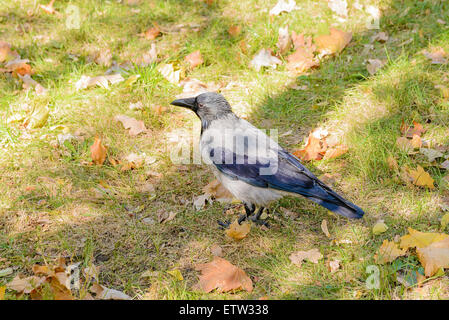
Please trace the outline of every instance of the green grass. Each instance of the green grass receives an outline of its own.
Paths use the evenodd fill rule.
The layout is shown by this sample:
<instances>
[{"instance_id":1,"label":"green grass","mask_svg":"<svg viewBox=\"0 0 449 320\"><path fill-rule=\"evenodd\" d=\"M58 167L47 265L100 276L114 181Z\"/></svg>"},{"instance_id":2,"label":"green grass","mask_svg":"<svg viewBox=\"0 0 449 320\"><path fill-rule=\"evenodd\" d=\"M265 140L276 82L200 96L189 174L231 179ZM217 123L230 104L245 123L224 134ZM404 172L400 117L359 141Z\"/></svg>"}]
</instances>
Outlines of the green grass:
<instances>
[{"instance_id":1,"label":"green grass","mask_svg":"<svg viewBox=\"0 0 449 320\"><path fill-rule=\"evenodd\" d=\"M92 263L101 267L100 284L123 291L137 299L257 299L264 296L274 299L379 299L448 298L447 275L430 280L421 290L407 290L395 281L395 267L380 264L381 288L373 290L366 287L366 267L374 264L374 255L383 240L405 234L408 227L423 231L438 231L441 214L438 203L448 190L442 178L447 172L429 169L438 186L433 192L403 185L388 166L387 157L394 156L400 166L415 166L419 161L401 152L395 144L402 121L424 123L427 131L423 137L433 145L448 144L449 102L444 100L435 85L448 85L449 66L431 65L420 51L439 45L449 52L449 5L444 1L359 0L362 5L378 5L382 10L380 26L390 37L386 43L373 42L373 50L364 53L364 47L378 30L366 30L366 13L353 7L354 2L349 0L350 15L346 22L340 22L327 7L327 1L296 0L301 9L270 18L268 12L277 1L247 0L238 1L216 0L210 7L201 1L142 1L135 5L110 1L55 1L55 7L62 16L48 15L33 1L0 0L0 39L12 44L22 57L28 59L36 73L33 78L50 90L43 97L24 91L16 79L0 72L0 259L0 269L14 265L14 274L0 279L0 287L18 273L31 274L31 266L65 256L86 266ZM335 188L367 211L363 221L349 221L340 217L330 217L323 208L302 200L286 198L272 205L276 213L281 206L301 214L295 221L278 214L271 220L273 227L267 231L254 227L248 237L239 242L230 242L217 227L216 220L224 217L224 205L215 202L197 213L191 201L213 177L202 165L179 166L170 161L170 134L198 127L198 119L192 114L168 105L182 90L165 80L155 68L161 63L173 63L182 68L184 55L201 50L205 63L193 70L184 69L184 76L226 85L232 80L236 85L222 92L237 112L259 127L277 128L281 134L291 130L291 134L280 138L280 144L292 151L300 146L311 129L322 125L339 134L351 150L340 158L307 164L318 175L328 173L336 177ZM292 30L314 36L335 27L354 32L352 43L341 54L322 61L319 68L296 78L289 75L284 65L258 72L249 68L250 59L262 48L276 48L278 28L286 25ZM224 258L243 269L255 280L254 292L204 294L191 289L199 277L193 265L210 261L212 257L209 249L214 243L223 246ZM141 77L129 87L120 82L107 90L99 87L76 91L73 84L83 75L102 75L109 68L89 61L89 54L108 48L117 63L128 61L135 63L129 74ZM144 152L158 160L152 165L125 172L111 165L89 166L91 145L96 134L102 135L110 157L121 158L132 152ZM44 128L28 130L7 122L9 116L25 112L28 107L42 107L47 105L52 112ZM155 40L159 61L146 67L138 67L139 60L152 43L137 36L151 26L155 21L165 32ZM113 119L116 114L125 114L143 120L150 132L133 138ZM300 269L292 265L288 257L294 250L318 248L325 257L318 264L304 263ZM62 129L50 129L57 125L65 126L67 132L85 131L85 140L55 147L55 142ZM79 8L82 19L80 30L66 30L64 10L70 3ZM141 220L164 211L177 211L175 220L165 224L146 225ZM364 61L373 58L386 59L387 63L375 76L369 76ZM338 240L352 240L349 244L332 245L320 229L322 219L328 219L330 234ZM383 235L373 236L370 227L381 217L390 228ZM339 259L343 268L331 274L324 262L329 259ZM142 194L138 189L149 180L157 189L152 196ZM95 191L101 183L106 183L112 193L98 198ZM177 281L165 272L174 268L181 270L185 280ZM234 38L226 32L231 25L241 25L242 33ZM129 111L128 105L140 101L144 104L144 111ZM169 110L159 115L152 111L151 105L167 106ZM292 90L287 84L308 85L308 90ZM132 217L126 208L140 206L144 208ZM402 263L417 267L417 259L403 258ZM187 25L185 32L173 31L178 24ZM156 271L152 277L140 277L145 271ZM17 298L9 290L5 298ZM196 33L189 24L200 27ZM248 48L242 51L241 40Z\"/></svg>"}]
</instances>

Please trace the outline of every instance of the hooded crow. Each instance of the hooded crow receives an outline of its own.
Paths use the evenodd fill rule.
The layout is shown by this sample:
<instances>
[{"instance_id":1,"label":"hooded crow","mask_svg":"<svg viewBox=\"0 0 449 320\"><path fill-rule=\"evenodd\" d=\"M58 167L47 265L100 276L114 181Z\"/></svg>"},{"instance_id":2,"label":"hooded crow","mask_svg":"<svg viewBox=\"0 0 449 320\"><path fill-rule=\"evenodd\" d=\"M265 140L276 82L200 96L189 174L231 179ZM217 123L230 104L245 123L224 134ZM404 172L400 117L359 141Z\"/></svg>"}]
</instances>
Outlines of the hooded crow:
<instances>
[{"instance_id":1,"label":"hooded crow","mask_svg":"<svg viewBox=\"0 0 449 320\"><path fill-rule=\"evenodd\" d=\"M220 93L207 92L191 98L174 100L171 104L177 106L184 107L194 111L201 121L201 127L200 150L203 161L209 165L217 178L232 195L243 202L247 213L239 218L239 223L248 218L256 223L267 224L259 218L265 207L286 195L300 195L340 215L350 218L361 218L364 214L362 209L342 197L321 181L301 163L299 159L281 147L263 131L258 129L245 120L238 117L232 112L230 104ZM224 223L218 222L223 226L230 225ZM260 207L255 214L256 206Z\"/></svg>"}]
</instances>

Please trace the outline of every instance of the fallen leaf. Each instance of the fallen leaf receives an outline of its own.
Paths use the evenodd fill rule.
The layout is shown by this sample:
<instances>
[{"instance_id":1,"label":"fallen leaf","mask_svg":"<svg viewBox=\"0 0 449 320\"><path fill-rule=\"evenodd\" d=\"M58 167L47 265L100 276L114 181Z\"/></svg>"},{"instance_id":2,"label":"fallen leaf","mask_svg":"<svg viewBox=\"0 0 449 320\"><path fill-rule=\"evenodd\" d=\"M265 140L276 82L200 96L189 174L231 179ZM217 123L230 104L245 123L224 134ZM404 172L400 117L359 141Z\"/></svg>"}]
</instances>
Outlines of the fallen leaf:
<instances>
[{"instance_id":1,"label":"fallen leaf","mask_svg":"<svg viewBox=\"0 0 449 320\"><path fill-rule=\"evenodd\" d=\"M180 76L181 70L179 70L175 71L173 65L171 64L160 64L157 68L157 69L163 76L168 81L173 84L178 84L180 80Z\"/></svg>"},{"instance_id":2,"label":"fallen leaf","mask_svg":"<svg viewBox=\"0 0 449 320\"><path fill-rule=\"evenodd\" d=\"M333 261L328 261L328 267L330 272L333 273L337 272L340 267L340 261L338 260L331 260Z\"/></svg>"},{"instance_id":3,"label":"fallen leaf","mask_svg":"<svg viewBox=\"0 0 449 320\"><path fill-rule=\"evenodd\" d=\"M114 289L110 289L97 283L95 283L90 287L90 291L96 294L95 298L97 299L108 300L131 300L131 297L127 295L120 291Z\"/></svg>"},{"instance_id":4,"label":"fallen leaf","mask_svg":"<svg viewBox=\"0 0 449 320\"><path fill-rule=\"evenodd\" d=\"M385 224L383 220L380 220L376 222L372 229L372 231L374 235L378 235L387 231L388 230L388 226Z\"/></svg>"},{"instance_id":5,"label":"fallen leaf","mask_svg":"<svg viewBox=\"0 0 449 320\"><path fill-rule=\"evenodd\" d=\"M435 242L441 241L449 237L448 235L441 233L427 233L418 231L408 227L409 234L405 235L401 237L400 246L401 248L406 250L410 248L422 248L426 247Z\"/></svg>"},{"instance_id":6,"label":"fallen leaf","mask_svg":"<svg viewBox=\"0 0 449 320\"><path fill-rule=\"evenodd\" d=\"M228 32L231 36L236 37L241 33L241 26L237 25L232 25L228 28Z\"/></svg>"},{"instance_id":7,"label":"fallen leaf","mask_svg":"<svg viewBox=\"0 0 449 320\"><path fill-rule=\"evenodd\" d=\"M439 47L440 48L434 48L430 51L425 50L423 53L428 59L430 59L432 64L447 64L448 62L447 58L446 57L447 55L443 48Z\"/></svg>"},{"instance_id":8,"label":"fallen leaf","mask_svg":"<svg viewBox=\"0 0 449 320\"><path fill-rule=\"evenodd\" d=\"M233 196L216 178L212 181L203 188L203 190L204 194L217 200L221 202L230 202L233 200Z\"/></svg>"},{"instance_id":9,"label":"fallen leaf","mask_svg":"<svg viewBox=\"0 0 449 320\"><path fill-rule=\"evenodd\" d=\"M153 40L157 38L160 34L161 33L159 28L158 25L155 25L143 33L139 34L139 36L143 37L148 40Z\"/></svg>"},{"instance_id":10,"label":"fallen leaf","mask_svg":"<svg viewBox=\"0 0 449 320\"><path fill-rule=\"evenodd\" d=\"M290 12L296 9L296 4L295 0L279 0L277 3L269 12L270 15L278 15L283 12Z\"/></svg>"},{"instance_id":11,"label":"fallen leaf","mask_svg":"<svg viewBox=\"0 0 449 320\"><path fill-rule=\"evenodd\" d=\"M417 135L421 137L422 134L426 132L426 131L421 124L415 121L413 121L413 127L410 127L403 122L402 123L400 128L402 135L403 135L408 138L413 138L414 135Z\"/></svg>"},{"instance_id":12,"label":"fallen leaf","mask_svg":"<svg viewBox=\"0 0 449 320\"><path fill-rule=\"evenodd\" d=\"M317 138L317 129L309 133L308 139L306 145L303 149L298 150L292 153L300 159L305 161L316 160L321 160L323 157L327 149L327 142L321 138Z\"/></svg>"},{"instance_id":13,"label":"fallen leaf","mask_svg":"<svg viewBox=\"0 0 449 320\"><path fill-rule=\"evenodd\" d=\"M210 196L206 195L201 195L201 196L194 198L193 204L196 210L201 210L205 205L208 200L209 200Z\"/></svg>"},{"instance_id":14,"label":"fallen leaf","mask_svg":"<svg viewBox=\"0 0 449 320\"><path fill-rule=\"evenodd\" d=\"M102 165L104 162L106 158L107 154L107 149L106 147L102 145L102 140L97 136L96 138L95 136L95 140L90 149L91 151L91 157L95 165Z\"/></svg>"},{"instance_id":15,"label":"fallen leaf","mask_svg":"<svg viewBox=\"0 0 449 320\"><path fill-rule=\"evenodd\" d=\"M428 189L433 189L435 188L434 183L434 179L430 176L428 172L425 171L419 164L416 170L410 169L407 170L409 175L412 180L412 183L418 186L425 187L430 188Z\"/></svg>"},{"instance_id":16,"label":"fallen leaf","mask_svg":"<svg viewBox=\"0 0 449 320\"><path fill-rule=\"evenodd\" d=\"M24 120L24 126L29 129L34 129L43 127L46 123L49 117L50 111L47 105L44 107L36 107L34 108L32 113Z\"/></svg>"},{"instance_id":17,"label":"fallen leaf","mask_svg":"<svg viewBox=\"0 0 449 320\"><path fill-rule=\"evenodd\" d=\"M180 270L178 269L175 269L167 271L167 273L174 277L176 280L180 281L184 280L184 279Z\"/></svg>"},{"instance_id":18,"label":"fallen leaf","mask_svg":"<svg viewBox=\"0 0 449 320\"><path fill-rule=\"evenodd\" d=\"M444 157L444 154L437 150L428 148L420 148L419 152L428 158L426 159L430 162L431 162L435 161L438 158Z\"/></svg>"},{"instance_id":19,"label":"fallen leaf","mask_svg":"<svg viewBox=\"0 0 449 320\"><path fill-rule=\"evenodd\" d=\"M276 68L276 65L281 63L282 61L276 57L272 55L271 51L267 49L261 49L253 58L250 63L250 66L259 72L262 67L269 67Z\"/></svg>"},{"instance_id":20,"label":"fallen leaf","mask_svg":"<svg viewBox=\"0 0 449 320\"><path fill-rule=\"evenodd\" d=\"M10 44L3 41L0 41L0 62L11 61L9 60L19 59L20 57L16 51L12 51L11 49L11 45Z\"/></svg>"},{"instance_id":21,"label":"fallen leaf","mask_svg":"<svg viewBox=\"0 0 449 320\"><path fill-rule=\"evenodd\" d=\"M394 261L397 257L406 255L406 249L400 249L396 243L392 241L384 240L381 246L378 251L374 256L376 263L383 264Z\"/></svg>"},{"instance_id":22,"label":"fallen leaf","mask_svg":"<svg viewBox=\"0 0 449 320\"><path fill-rule=\"evenodd\" d=\"M289 49L291 44L291 40L289 34L288 26L279 28L278 35L278 41L276 45L280 52L282 54L286 53Z\"/></svg>"},{"instance_id":23,"label":"fallen leaf","mask_svg":"<svg viewBox=\"0 0 449 320\"><path fill-rule=\"evenodd\" d=\"M135 136L141 133L143 133L147 131L147 130L143 121L141 120L137 120L133 118L129 117L125 115L118 115L114 117L115 120L121 122L123 125L125 129L130 129L128 133L132 136Z\"/></svg>"},{"instance_id":24,"label":"fallen leaf","mask_svg":"<svg viewBox=\"0 0 449 320\"><path fill-rule=\"evenodd\" d=\"M243 270L233 265L228 261L222 258L215 256L212 262L204 264L199 264L195 266L196 270L201 272L198 283L196 287L207 293L215 289L219 292L225 292L242 289L252 293L253 285L251 280Z\"/></svg>"},{"instance_id":25,"label":"fallen leaf","mask_svg":"<svg viewBox=\"0 0 449 320\"><path fill-rule=\"evenodd\" d=\"M201 52L198 50L191 53L184 58L185 61L187 61L192 69L203 63L204 61L202 57Z\"/></svg>"},{"instance_id":26,"label":"fallen leaf","mask_svg":"<svg viewBox=\"0 0 449 320\"><path fill-rule=\"evenodd\" d=\"M434 242L429 245L425 247L420 248L418 247L416 251L419 260L423 266L425 270L425 275L428 277L432 276L441 268L449 268L449 237L446 238L440 241Z\"/></svg>"},{"instance_id":27,"label":"fallen leaf","mask_svg":"<svg viewBox=\"0 0 449 320\"><path fill-rule=\"evenodd\" d=\"M352 38L352 33L339 30L334 28L330 28L330 35L322 35L315 38L316 45L322 56L334 54L339 53L348 45Z\"/></svg>"},{"instance_id":28,"label":"fallen leaf","mask_svg":"<svg viewBox=\"0 0 449 320\"><path fill-rule=\"evenodd\" d=\"M112 74L110 75L105 75L93 77L82 75L82 77L75 84L76 91L77 90L84 89L89 87L98 86L108 89L109 87L109 83L113 84L118 83L124 81L123 75L119 74Z\"/></svg>"},{"instance_id":29,"label":"fallen leaf","mask_svg":"<svg viewBox=\"0 0 449 320\"><path fill-rule=\"evenodd\" d=\"M371 42L376 42L374 41L382 42L382 43L387 41L389 37L388 38L388 34L385 32L380 32L371 37Z\"/></svg>"},{"instance_id":30,"label":"fallen leaf","mask_svg":"<svg viewBox=\"0 0 449 320\"><path fill-rule=\"evenodd\" d=\"M26 89L32 88L34 87L36 94L39 95L45 94L47 91L47 89L46 89L36 81L31 78L29 74L25 74L24 76L20 76L19 74L19 78L23 81L23 88Z\"/></svg>"},{"instance_id":31,"label":"fallen leaf","mask_svg":"<svg viewBox=\"0 0 449 320\"><path fill-rule=\"evenodd\" d=\"M225 230L226 235L230 238L236 240L241 240L247 236L250 231L252 225L248 222L243 222L239 225L237 218L229 227L229 228Z\"/></svg>"},{"instance_id":32,"label":"fallen leaf","mask_svg":"<svg viewBox=\"0 0 449 320\"><path fill-rule=\"evenodd\" d=\"M0 286L0 300L4 300L5 293L6 287L7 286Z\"/></svg>"},{"instance_id":33,"label":"fallen leaf","mask_svg":"<svg viewBox=\"0 0 449 320\"><path fill-rule=\"evenodd\" d=\"M327 221L326 219L323 219L321 225L321 229L325 235L329 238L331 237L331 236L328 230Z\"/></svg>"},{"instance_id":34,"label":"fallen leaf","mask_svg":"<svg viewBox=\"0 0 449 320\"><path fill-rule=\"evenodd\" d=\"M7 289L13 290L19 293L29 293L35 289L39 287L46 281L46 277L31 276L29 277L21 278L17 275L13 280L6 285Z\"/></svg>"},{"instance_id":35,"label":"fallen leaf","mask_svg":"<svg viewBox=\"0 0 449 320\"><path fill-rule=\"evenodd\" d=\"M23 76L27 74L29 75L33 74L32 67L28 64L29 60L27 59L20 59L20 57L6 63L5 68L6 72L10 72L14 75L19 75Z\"/></svg>"},{"instance_id":36,"label":"fallen leaf","mask_svg":"<svg viewBox=\"0 0 449 320\"><path fill-rule=\"evenodd\" d=\"M323 256L319 251L319 250L315 248L307 251L298 251L294 253L292 253L289 257L292 263L293 263L299 267L301 266L303 261L306 260L316 264Z\"/></svg>"},{"instance_id":37,"label":"fallen leaf","mask_svg":"<svg viewBox=\"0 0 449 320\"><path fill-rule=\"evenodd\" d=\"M368 59L368 63L366 67L370 75L374 75L377 71L378 69L382 68L385 64L386 63L378 59Z\"/></svg>"},{"instance_id":38,"label":"fallen leaf","mask_svg":"<svg viewBox=\"0 0 449 320\"><path fill-rule=\"evenodd\" d=\"M224 256L223 255L223 249L218 245L214 244L210 249L210 250L212 254L212 255L220 257Z\"/></svg>"}]
</instances>

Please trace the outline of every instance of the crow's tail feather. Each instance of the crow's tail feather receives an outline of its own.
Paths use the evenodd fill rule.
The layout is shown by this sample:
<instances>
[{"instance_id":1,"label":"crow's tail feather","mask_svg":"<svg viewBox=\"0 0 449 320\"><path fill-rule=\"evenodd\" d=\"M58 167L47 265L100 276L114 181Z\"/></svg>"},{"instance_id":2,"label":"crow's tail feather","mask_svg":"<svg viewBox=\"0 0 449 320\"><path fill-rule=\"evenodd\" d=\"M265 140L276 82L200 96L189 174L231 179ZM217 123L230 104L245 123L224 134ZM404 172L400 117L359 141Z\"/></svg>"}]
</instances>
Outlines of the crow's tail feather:
<instances>
[{"instance_id":1,"label":"crow's tail feather","mask_svg":"<svg viewBox=\"0 0 449 320\"><path fill-rule=\"evenodd\" d=\"M359 219L363 217L364 211L359 207L353 204L346 200L343 202L335 198L331 200L321 199L313 197L307 197L312 201L326 208L331 211L343 216L354 219Z\"/></svg>"}]
</instances>

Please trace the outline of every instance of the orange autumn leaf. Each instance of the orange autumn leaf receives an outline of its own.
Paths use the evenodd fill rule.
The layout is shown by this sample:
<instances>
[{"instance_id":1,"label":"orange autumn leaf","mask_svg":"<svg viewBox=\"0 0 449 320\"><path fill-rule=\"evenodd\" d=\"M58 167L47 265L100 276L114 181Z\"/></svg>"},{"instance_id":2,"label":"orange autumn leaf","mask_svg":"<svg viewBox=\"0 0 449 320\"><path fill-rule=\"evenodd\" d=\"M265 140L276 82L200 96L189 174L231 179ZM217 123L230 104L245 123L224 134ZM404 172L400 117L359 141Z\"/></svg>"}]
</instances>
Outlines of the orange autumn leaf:
<instances>
[{"instance_id":1,"label":"orange autumn leaf","mask_svg":"<svg viewBox=\"0 0 449 320\"><path fill-rule=\"evenodd\" d=\"M152 40L156 39L160 34L161 33L160 30L159 26L155 23L154 22L154 26L143 33L139 34L139 36L146 38L144 39Z\"/></svg>"},{"instance_id":2,"label":"orange autumn leaf","mask_svg":"<svg viewBox=\"0 0 449 320\"><path fill-rule=\"evenodd\" d=\"M322 35L315 38L315 42L319 50L322 55L329 55L339 53L348 45L352 38L352 33L339 30L334 28L330 28L330 35Z\"/></svg>"},{"instance_id":3,"label":"orange autumn leaf","mask_svg":"<svg viewBox=\"0 0 449 320\"><path fill-rule=\"evenodd\" d=\"M195 266L196 270L201 272L198 284L195 286L202 291L208 293L215 289L219 292L225 292L242 289L252 293L253 285L251 280L243 270L233 265L228 261L215 255L213 261L203 264L199 264Z\"/></svg>"},{"instance_id":4,"label":"orange autumn leaf","mask_svg":"<svg viewBox=\"0 0 449 320\"><path fill-rule=\"evenodd\" d=\"M31 66L28 64L29 60L25 59L21 59L17 58L8 62L5 66L5 70L8 72L13 72L11 73L15 76L18 74L22 76L34 74L33 73Z\"/></svg>"},{"instance_id":5,"label":"orange autumn leaf","mask_svg":"<svg viewBox=\"0 0 449 320\"><path fill-rule=\"evenodd\" d=\"M251 224L247 222L243 222L239 225L238 220L235 220L229 227L229 228L225 230L226 235L230 238L236 240L241 240L247 236L250 231L251 227Z\"/></svg>"},{"instance_id":6,"label":"orange autumn leaf","mask_svg":"<svg viewBox=\"0 0 449 320\"><path fill-rule=\"evenodd\" d=\"M231 36L236 37L241 33L241 26L237 25L233 25L228 28L228 32Z\"/></svg>"},{"instance_id":7,"label":"orange autumn leaf","mask_svg":"<svg viewBox=\"0 0 449 320\"><path fill-rule=\"evenodd\" d=\"M413 138L414 135L416 135L420 137L422 134L426 132L426 128L425 130L422 125L415 121L413 121L413 127L411 127L402 122L400 129L402 134L403 135L408 138Z\"/></svg>"},{"instance_id":8,"label":"orange autumn leaf","mask_svg":"<svg viewBox=\"0 0 449 320\"><path fill-rule=\"evenodd\" d=\"M184 58L185 61L187 61L192 69L203 63L204 61L199 50L198 50L191 53Z\"/></svg>"},{"instance_id":9,"label":"orange autumn leaf","mask_svg":"<svg viewBox=\"0 0 449 320\"><path fill-rule=\"evenodd\" d=\"M295 74L300 74L306 71L311 68L319 65L319 61L315 58L314 53L316 46L312 44L312 37L307 37L305 38L303 34L297 35L292 31L292 37L294 45L296 51L287 57L287 69L291 72Z\"/></svg>"},{"instance_id":10,"label":"orange autumn leaf","mask_svg":"<svg viewBox=\"0 0 449 320\"><path fill-rule=\"evenodd\" d=\"M91 157L94 163L94 164L101 165L103 164L106 158L107 154L107 149L106 147L102 145L102 141L98 136L94 138L96 139L95 140L90 149L91 151Z\"/></svg>"},{"instance_id":11,"label":"orange autumn leaf","mask_svg":"<svg viewBox=\"0 0 449 320\"><path fill-rule=\"evenodd\" d=\"M302 149L292 153L300 159L305 161L316 160L321 160L323 157L327 149L327 144L325 140L317 138L312 131L309 135L308 140L306 146Z\"/></svg>"}]
</instances>

